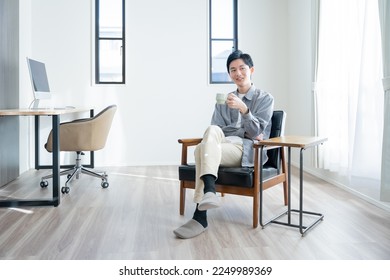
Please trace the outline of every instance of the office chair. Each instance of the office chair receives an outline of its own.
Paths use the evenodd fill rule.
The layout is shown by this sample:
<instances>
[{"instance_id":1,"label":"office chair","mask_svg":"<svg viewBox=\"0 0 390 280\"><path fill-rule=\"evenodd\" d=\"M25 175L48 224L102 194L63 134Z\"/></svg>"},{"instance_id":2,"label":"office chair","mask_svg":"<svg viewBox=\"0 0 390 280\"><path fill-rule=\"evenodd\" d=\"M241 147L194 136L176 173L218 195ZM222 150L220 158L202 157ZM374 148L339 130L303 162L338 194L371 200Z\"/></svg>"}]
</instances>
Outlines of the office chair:
<instances>
[{"instance_id":1,"label":"office chair","mask_svg":"<svg viewBox=\"0 0 390 280\"><path fill-rule=\"evenodd\" d=\"M253 198L253 228L257 228L259 221L259 206L260 180L263 180L263 190L283 183L284 205L287 205L288 199L288 192L287 169L284 148L280 147L266 147L268 157L268 161L263 165L263 178L260 178L260 150L261 146L255 142L253 146L255 158L254 163L254 167L220 167L218 173L218 178L216 182L216 191L223 194L228 193L238 195L249 196ZM179 173L180 187L180 214L184 216L186 188L195 189L195 164L188 164L187 159L188 147L196 145L201 142L202 138L195 138L193 139L179 139L178 142L182 144L181 164L178 169ZM270 138L282 136L284 132L284 127L286 115L284 111L273 111L272 122Z\"/></svg>"},{"instance_id":2,"label":"office chair","mask_svg":"<svg viewBox=\"0 0 390 280\"><path fill-rule=\"evenodd\" d=\"M83 167L81 163L81 156L87 151L96 151L104 148L112 122L115 113L117 109L117 105L112 105L107 107L94 117L82 119L78 119L73 121L61 123L59 131L60 151L68 151L76 152L76 163L74 167L60 172L60 176L67 175L67 180L64 187L60 188L62 193L69 193L70 189L68 185L74 178L78 179L81 173L93 176L102 179L101 186L106 189L109 185L106 172L93 171ZM48 137L45 147L48 152L52 152L52 130ZM52 174L42 177L40 185L43 188L48 186L48 179L54 176Z\"/></svg>"}]
</instances>

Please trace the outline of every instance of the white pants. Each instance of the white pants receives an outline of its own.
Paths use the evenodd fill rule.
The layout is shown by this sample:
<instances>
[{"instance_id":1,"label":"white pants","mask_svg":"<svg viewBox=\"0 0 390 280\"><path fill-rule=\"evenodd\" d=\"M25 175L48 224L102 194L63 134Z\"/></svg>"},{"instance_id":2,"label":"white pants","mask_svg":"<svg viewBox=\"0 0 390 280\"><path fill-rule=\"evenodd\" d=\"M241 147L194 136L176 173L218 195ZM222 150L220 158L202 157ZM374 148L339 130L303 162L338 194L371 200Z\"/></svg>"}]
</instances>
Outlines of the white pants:
<instances>
[{"instance_id":1,"label":"white pants","mask_svg":"<svg viewBox=\"0 0 390 280\"><path fill-rule=\"evenodd\" d=\"M204 134L202 142L196 146L195 151L196 177L195 185L194 202L199 203L204 195L203 191L204 187L203 179L200 179L203 175L210 174L214 175L217 179L219 165L230 167L240 167L242 158L243 148L241 144L235 144L227 142L221 128L212 124L207 129Z\"/></svg>"}]
</instances>

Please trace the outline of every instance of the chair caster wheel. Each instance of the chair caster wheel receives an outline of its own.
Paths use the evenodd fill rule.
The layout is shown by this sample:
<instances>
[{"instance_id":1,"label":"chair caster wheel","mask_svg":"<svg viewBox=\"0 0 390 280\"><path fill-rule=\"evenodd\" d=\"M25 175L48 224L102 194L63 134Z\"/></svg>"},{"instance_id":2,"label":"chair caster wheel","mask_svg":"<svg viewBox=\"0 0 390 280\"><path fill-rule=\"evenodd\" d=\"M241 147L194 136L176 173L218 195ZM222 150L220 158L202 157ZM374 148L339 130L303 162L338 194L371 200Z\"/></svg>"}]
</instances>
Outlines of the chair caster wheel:
<instances>
[{"instance_id":1,"label":"chair caster wheel","mask_svg":"<svg viewBox=\"0 0 390 280\"><path fill-rule=\"evenodd\" d=\"M68 194L70 192L70 188L68 187L63 187L62 186L61 191L63 194Z\"/></svg>"},{"instance_id":2,"label":"chair caster wheel","mask_svg":"<svg viewBox=\"0 0 390 280\"><path fill-rule=\"evenodd\" d=\"M45 188L48 187L48 181L41 181L40 184L41 188Z\"/></svg>"},{"instance_id":3,"label":"chair caster wheel","mask_svg":"<svg viewBox=\"0 0 390 280\"><path fill-rule=\"evenodd\" d=\"M103 189L104 188L108 188L109 187L109 183L107 181L103 181L101 185Z\"/></svg>"}]
</instances>

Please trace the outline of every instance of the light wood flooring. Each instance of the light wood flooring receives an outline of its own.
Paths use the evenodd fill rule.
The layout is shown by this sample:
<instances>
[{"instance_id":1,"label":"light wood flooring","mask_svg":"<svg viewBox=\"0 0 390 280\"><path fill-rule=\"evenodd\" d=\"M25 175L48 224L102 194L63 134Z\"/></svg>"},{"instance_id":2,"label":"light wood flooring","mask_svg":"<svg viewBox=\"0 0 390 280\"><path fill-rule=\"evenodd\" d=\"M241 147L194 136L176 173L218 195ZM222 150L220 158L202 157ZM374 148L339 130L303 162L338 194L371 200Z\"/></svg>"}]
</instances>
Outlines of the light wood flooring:
<instances>
[{"instance_id":1,"label":"light wood flooring","mask_svg":"<svg viewBox=\"0 0 390 280\"><path fill-rule=\"evenodd\" d=\"M305 209L323 213L326 218L302 238L298 229L272 224L264 228L252 229L252 202L250 198L232 195L224 195L221 208L208 211L209 228L198 237L188 240L177 239L172 231L191 218L194 208L192 201L192 190L187 191L186 211L184 216L179 216L179 183L177 179L177 166L149 166L147 167L108 167L110 187L106 189L101 188L99 179L83 175L79 180L74 182L69 194L61 195L61 204L57 207L34 207L19 209L0 208L0 259L89 260L121 260L126 259L149 260L184 260L197 259L241 260L252 259L285 260L369 260L390 260L390 213L359 198L341 189L305 173ZM10 197L25 198L42 198L51 196L51 188L43 189L39 188L40 176L48 174L49 170L30 170L11 183L0 188L0 198ZM278 186L265 192L266 216L270 217L282 210L282 188ZM297 173L294 168L292 201L293 207L297 207Z\"/></svg>"}]
</instances>

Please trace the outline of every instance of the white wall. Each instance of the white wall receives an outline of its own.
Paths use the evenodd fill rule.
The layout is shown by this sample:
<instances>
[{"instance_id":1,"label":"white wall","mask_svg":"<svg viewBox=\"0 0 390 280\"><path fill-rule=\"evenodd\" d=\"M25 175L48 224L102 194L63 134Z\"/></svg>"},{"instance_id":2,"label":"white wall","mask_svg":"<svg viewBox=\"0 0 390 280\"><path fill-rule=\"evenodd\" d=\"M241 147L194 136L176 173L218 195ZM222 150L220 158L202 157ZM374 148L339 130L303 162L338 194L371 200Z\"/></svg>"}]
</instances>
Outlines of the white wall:
<instances>
[{"instance_id":1,"label":"white wall","mask_svg":"<svg viewBox=\"0 0 390 280\"><path fill-rule=\"evenodd\" d=\"M311 16L312 8L312 1L300 0L289 0L288 3L288 45L289 72L288 81L288 89L286 97L288 102L288 108L287 125L286 134L315 136L314 125L314 109L312 89L312 39L312 20ZM306 167L314 168L313 157L314 149L305 150L304 156L304 160ZM299 163L298 149L293 149L292 153L294 157L293 162Z\"/></svg>"},{"instance_id":2,"label":"white wall","mask_svg":"<svg viewBox=\"0 0 390 280\"><path fill-rule=\"evenodd\" d=\"M288 3L288 43L289 75L288 80L289 88L287 96L289 113L288 119L289 125L287 133L292 133L300 135L314 135L314 127L313 98L311 84L312 86L312 68L311 31L312 27L311 16L311 5L309 1L301 0L290 0Z\"/></svg>"},{"instance_id":3,"label":"white wall","mask_svg":"<svg viewBox=\"0 0 390 280\"><path fill-rule=\"evenodd\" d=\"M30 56L46 63L51 89L55 94L54 105L94 106L98 111L107 105L115 103L119 106L106 148L96 153L96 162L97 166L112 165L138 165L177 164L180 159L180 147L176 139L183 137L199 137L209 123L213 109L215 92L234 90L233 85L208 85L208 0L167 0L126 1L127 23L127 83L123 86L95 86L91 84L92 66L92 1L66 0L34 0L31 4L31 18L22 19L22 26L31 26L31 34L26 34L31 40L31 48L27 48L21 57ZM257 86L270 92L275 96L277 108L287 109L288 73L287 0L266 1L247 0L240 2L240 36L239 47L253 56L256 67L254 81ZM29 86L28 74L21 82ZM22 105L27 106L32 99L27 97ZM25 61L21 60L21 69L25 68ZM29 32L27 28L21 28L22 32Z\"/></svg>"}]
</instances>

